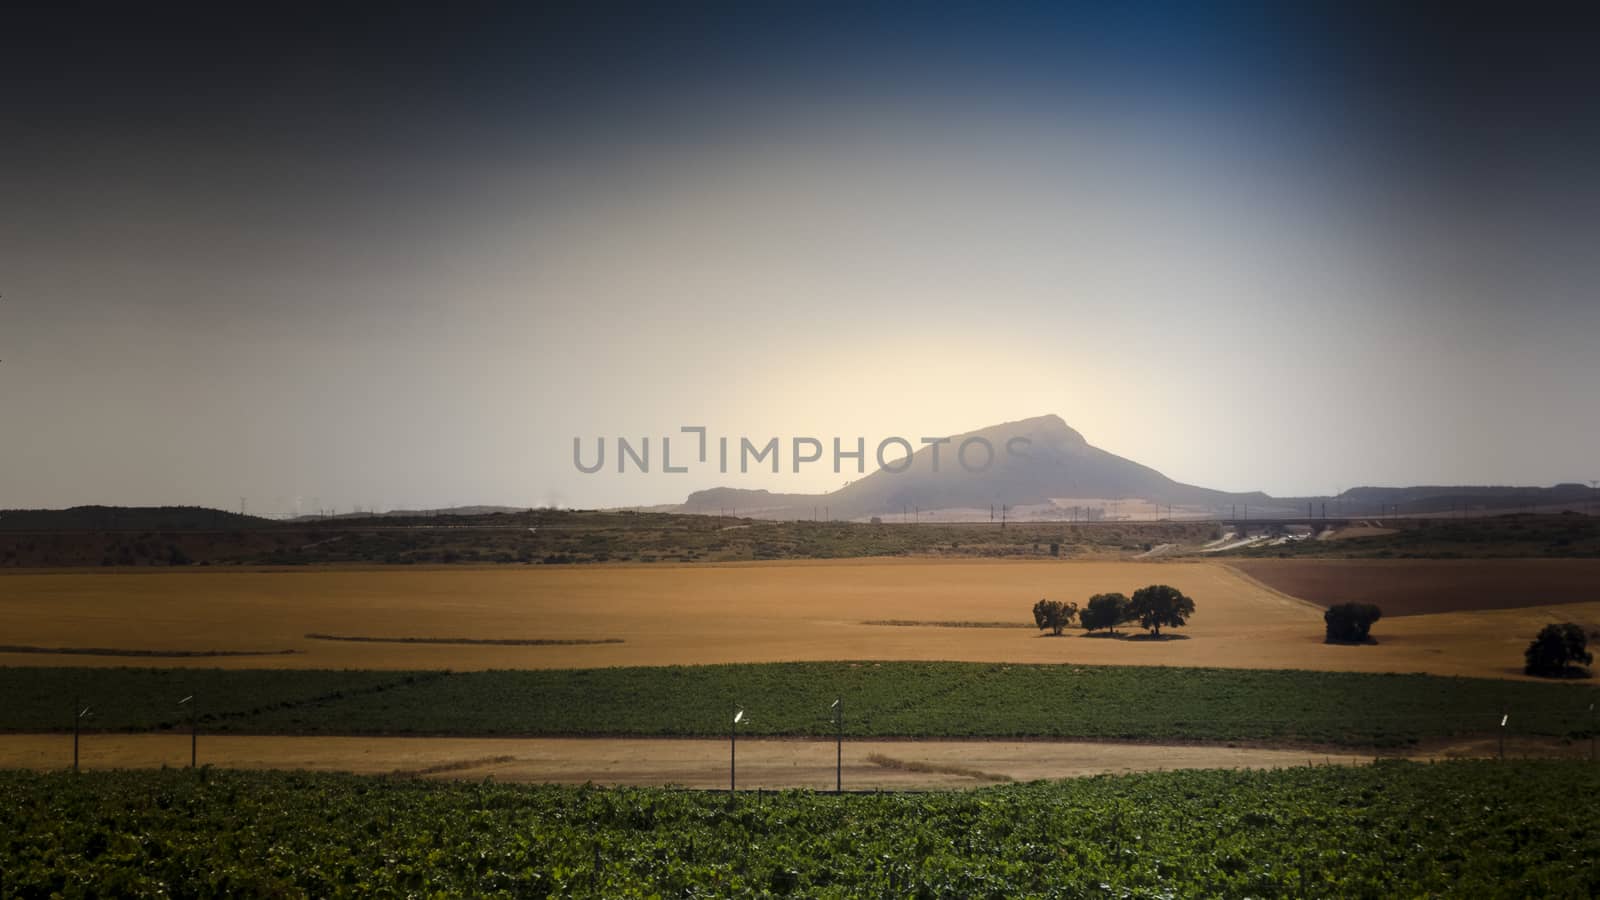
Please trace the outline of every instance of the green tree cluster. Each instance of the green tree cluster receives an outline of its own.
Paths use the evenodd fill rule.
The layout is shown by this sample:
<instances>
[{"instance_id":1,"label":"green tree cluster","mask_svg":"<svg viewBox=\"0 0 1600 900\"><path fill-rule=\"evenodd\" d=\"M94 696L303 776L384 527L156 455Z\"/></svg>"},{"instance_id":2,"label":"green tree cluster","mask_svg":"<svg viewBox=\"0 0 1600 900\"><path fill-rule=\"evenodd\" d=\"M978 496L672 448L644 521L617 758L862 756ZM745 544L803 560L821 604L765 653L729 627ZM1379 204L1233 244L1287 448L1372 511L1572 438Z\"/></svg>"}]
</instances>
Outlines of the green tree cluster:
<instances>
[{"instance_id":1,"label":"green tree cluster","mask_svg":"<svg viewBox=\"0 0 1600 900\"><path fill-rule=\"evenodd\" d=\"M1158 637L1162 627L1182 627L1195 612L1195 602L1176 588L1166 585L1151 585L1135 591L1131 598L1119 592L1099 593L1090 597L1085 608L1078 613L1079 624L1088 631L1106 630L1114 634L1118 625L1134 622Z\"/></svg>"},{"instance_id":2,"label":"green tree cluster","mask_svg":"<svg viewBox=\"0 0 1600 900\"><path fill-rule=\"evenodd\" d=\"M1584 667L1592 663L1593 657L1587 650L1587 637L1580 625L1568 623L1546 625L1525 650L1525 673L1532 675L1550 677L1582 677L1588 674Z\"/></svg>"}]
</instances>

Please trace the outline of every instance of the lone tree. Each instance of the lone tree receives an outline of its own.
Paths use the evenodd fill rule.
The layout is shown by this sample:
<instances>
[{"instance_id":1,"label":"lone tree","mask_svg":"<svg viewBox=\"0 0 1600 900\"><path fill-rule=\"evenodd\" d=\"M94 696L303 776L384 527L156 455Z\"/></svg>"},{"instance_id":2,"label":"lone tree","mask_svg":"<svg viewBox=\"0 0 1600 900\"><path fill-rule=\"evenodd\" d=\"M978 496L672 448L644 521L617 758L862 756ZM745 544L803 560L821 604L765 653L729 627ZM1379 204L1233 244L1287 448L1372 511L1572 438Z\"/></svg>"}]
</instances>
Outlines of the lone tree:
<instances>
[{"instance_id":1,"label":"lone tree","mask_svg":"<svg viewBox=\"0 0 1600 900\"><path fill-rule=\"evenodd\" d=\"M1324 616L1326 628L1325 643L1360 643L1368 640L1370 627L1381 618L1381 610L1375 605L1351 602L1334 606L1326 610Z\"/></svg>"},{"instance_id":2,"label":"lone tree","mask_svg":"<svg viewBox=\"0 0 1600 900\"><path fill-rule=\"evenodd\" d=\"M1583 667L1592 663L1593 657L1587 650L1587 638L1582 628L1575 623L1547 624L1530 644L1525 652L1525 673L1532 675L1550 677L1586 677L1588 673Z\"/></svg>"},{"instance_id":3,"label":"lone tree","mask_svg":"<svg viewBox=\"0 0 1600 900\"><path fill-rule=\"evenodd\" d=\"M1129 609L1130 602L1126 596L1118 592L1096 594L1089 598L1087 606L1079 615L1080 625L1090 632L1101 629L1106 629L1114 633L1117 625L1130 620Z\"/></svg>"},{"instance_id":4,"label":"lone tree","mask_svg":"<svg viewBox=\"0 0 1600 900\"><path fill-rule=\"evenodd\" d=\"M1132 618L1137 619L1142 627L1159 637L1161 626L1179 627L1185 625L1188 617L1194 615L1195 603L1175 588L1167 585L1151 585L1134 592L1129 609Z\"/></svg>"},{"instance_id":5,"label":"lone tree","mask_svg":"<svg viewBox=\"0 0 1600 900\"><path fill-rule=\"evenodd\" d=\"M1066 604L1059 601L1041 599L1033 608L1034 618L1039 629L1051 628L1053 635L1059 636L1078 614L1079 610L1075 603Z\"/></svg>"}]
</instances>

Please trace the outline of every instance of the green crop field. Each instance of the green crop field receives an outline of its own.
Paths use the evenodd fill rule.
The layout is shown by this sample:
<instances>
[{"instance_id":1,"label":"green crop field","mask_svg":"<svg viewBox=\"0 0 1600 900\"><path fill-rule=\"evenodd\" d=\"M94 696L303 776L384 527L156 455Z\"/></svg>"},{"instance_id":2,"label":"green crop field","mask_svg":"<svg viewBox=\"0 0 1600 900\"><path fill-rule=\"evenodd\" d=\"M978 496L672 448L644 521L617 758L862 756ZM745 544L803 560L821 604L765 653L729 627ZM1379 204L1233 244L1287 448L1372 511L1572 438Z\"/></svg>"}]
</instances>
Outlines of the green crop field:
<instances>
[{"instance_id":1,"label":"green crop field","mask_svg":"<svg viewBox=\"0 0 1600 900\"><path fill-rule=\"evenodd\" d=\"M0 731L70 731L75 702L94 707L88 730L140 731L182 727L188 719L176 700L191 693L199 696L202 728L210 733L429 735L722 735L735 703L750 711L749 733L757 735L831 735L830 705L836 695L845 698L849 736L1090 738L1148 740L1244 740L1394 747L1426 738L1495 733L1503 712L1511 712L1510 733L1575 738L1589 734L1596 691L1588 686L1426 676L1251 670L901 662L897 663L788 663L652 668L465 672L404 672L38 668L0 668Z\"/></svg>"},{"instance_id":2,"label":"green crop field","mask_svg":"<svg viewBox=\"0 0 1600 900\"><path fill-rule=\"evenodd\" d=\"M73 774L0 773L0 893L15 897L203 895L662 896L1158 897L1329 896L1591 897L1600 892L1600 834L1584 799L1600 792L1600 766L1573 762L1385 763L1357 769L1318 767L1261 772L1194 771L1096 778L953 793L832 796L805 792L727 795L666 790L499 786L304 774L165 771Z\"/></svg>"}]
</instances>

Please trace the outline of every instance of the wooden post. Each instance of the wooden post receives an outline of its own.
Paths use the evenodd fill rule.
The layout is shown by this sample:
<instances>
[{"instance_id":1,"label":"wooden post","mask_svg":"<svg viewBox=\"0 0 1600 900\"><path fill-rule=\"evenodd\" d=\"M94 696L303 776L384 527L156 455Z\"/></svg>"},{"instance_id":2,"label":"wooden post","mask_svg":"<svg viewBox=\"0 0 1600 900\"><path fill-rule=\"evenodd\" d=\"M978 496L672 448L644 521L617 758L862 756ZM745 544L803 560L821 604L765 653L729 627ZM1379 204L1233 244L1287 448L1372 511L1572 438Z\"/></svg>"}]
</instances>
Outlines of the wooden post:
<instances>
[{"instance_id":1,"label":"wooden post","mask_svg":"<svg viewBox=\"0 0 1600 900\"><path fill-rule=\"evenodd\" d=\"M842 696L836 700L837 709L836 754L836 793L842 793L842 748L843 714Z\"/></svg>"}]
</instances>

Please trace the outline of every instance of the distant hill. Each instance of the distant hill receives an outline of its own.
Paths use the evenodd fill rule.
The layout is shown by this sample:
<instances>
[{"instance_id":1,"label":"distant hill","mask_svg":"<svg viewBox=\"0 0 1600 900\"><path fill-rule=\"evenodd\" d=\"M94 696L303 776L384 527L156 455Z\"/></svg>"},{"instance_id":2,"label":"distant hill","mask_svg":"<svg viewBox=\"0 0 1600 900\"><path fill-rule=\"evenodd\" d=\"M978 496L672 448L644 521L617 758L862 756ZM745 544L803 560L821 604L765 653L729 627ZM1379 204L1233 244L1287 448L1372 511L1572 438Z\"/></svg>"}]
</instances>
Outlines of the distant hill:
<instances>
[{"instance_id":1,"label":"distant hill","mask_svg":"<svg viewBox=\"0 0 1600 900\"><path fill-rule=\"evenodd\" d=\"M1451 486L1355 487L1328 498L1285 498L1282 502L1304 509L1305 502L1316 504L1328 502L1330 515L1337 507L1342 515L1378 515L1396 511L1405 515L1424 515L1441 516L1466 513L1542 511L1551 512L1567 509L1584 512L1596 499L1596 491L1587 485L1567 483L1548 487L1516 486Z\"/></svg>"},{"instance_id":2,"label":"distant hill","mask_svg":"<svg viewBox=\"0 0 1600 900\"><path fill-rule=\"evenodd\" d=\"M147 531L168 531L257 528L275 524L268 519L202 507L181 506L141 507L82 506L59 510L33 509L0 510L0 530L17 531L134 530Z\"/></svg>"},{"instance_id":3,"label":"distant hill","mask_svg":"<svg viewBox=\"0 0 1600 900\"><path fill-rule=\"evenodd\" d=\"M493 505L474 505L431 509L400 509L381 512L371 511L355 511L333 514L307 514L285 518L281 521L292 523L312 523L316 522L376 519L397 519L424 520L441 516L478 517L502 514L528 513L531 508Z\"/></svg>"},{"instance_id":4,"label":"distant hill","mask_svg":"<svg viewBox=\"0 0 1600 900\"><path fill-rule=\"evenodd\" d=\"M1005 507L1008 518L1037 521L1180 518L1293 518L1311 515L1350 516L1482 514L1500 512L1556 512L1565 509L1584 511L1597 494L1585 485L1563 484L1552 487L1424 486L1398 488L1359 487L1334 496L1276 498L1261 492L1225 492L1178 482L1151 468L1095 447L1057 416L1049 414L950 437L949 443L938 445L938 471L934 469L935 445L923 445L903 472L878 471L827 494L794 494L721 487L692 493L682 505L657 509L689 513L731 513L761 519L807 519L824 512L835 519L900 518L913 509L941 520L986 520L990 509ZM981 471L967 471L955 458L959 447L969 438L981 438L994 448L994 464ZM987 451L975 443L968 454L971 468L980 469ZM1006 449L1015 439L1026 454L1012 456Z\"/></svg>"},{"instance_id":5,"label":"distant hill","mask_svg":"<svg viewBox=\"0 0 1600 900\"><path fill-rule=\"evenodd\" d=\"M723 488L695 492L676 510L703 512L736 508L739 515L763 518L810 518L814 506L827 506L832 517L846 519L896 515L913 507L926 511L964 510L974 514L1006 505L1020 518L1065 518L1070 514L1103 516L1108 503L1126 499L1213 513L1248 504L1263 508L1272 500L1266 494L1222 492L1174 481L1156 470L1092 446L1058 416L1050 415L998 425L951 437L947 444L922 445L903 472L878 471L829 494L773 494L766 491ZM962 444L976 438L993 447L993 461L986 469L983 465L988 453L980 441L972 441L965 468L957 457Z\"/></svg>"}]
</instances>

